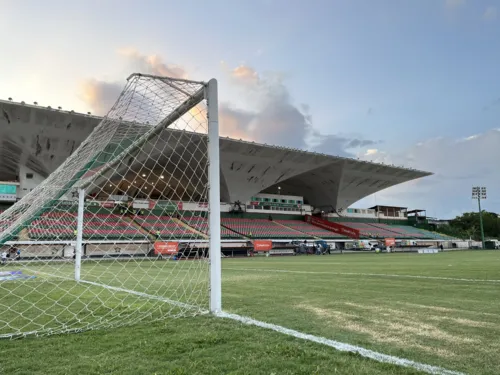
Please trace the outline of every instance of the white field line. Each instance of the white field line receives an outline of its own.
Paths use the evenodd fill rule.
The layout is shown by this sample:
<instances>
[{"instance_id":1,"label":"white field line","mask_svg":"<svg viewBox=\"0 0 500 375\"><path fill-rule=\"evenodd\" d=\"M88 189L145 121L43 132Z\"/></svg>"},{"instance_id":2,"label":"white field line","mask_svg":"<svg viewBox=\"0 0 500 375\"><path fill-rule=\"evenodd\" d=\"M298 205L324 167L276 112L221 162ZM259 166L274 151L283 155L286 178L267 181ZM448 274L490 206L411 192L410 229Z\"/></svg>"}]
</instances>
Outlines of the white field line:
<instances>
[{"instance_id":1,"label":"white field line","mask_svg":"<svg viewBox=\"0 0 500 375\"><path fill-rule=\"evenodd\" d=\"M106 289L121 292L125 292L134 295L153 300L161 301L172 305L178 307L186 309L200 309L193 305L187 304L173 300L163 297L151 295L146 293L136 291L108 285L85 280L81 280L77 283L89 284L90 285L102 287ZM41 271L37 271L32 269L28 269L32 272L36 274L43 274L52 277L59 278L70 281L76 281L72 278L64 276L58 275L53 274ZM203 315L204 314L209 312L205 310L202 310Z\"/></svg>"},{"instance_id":2,"label":"white field line","mask_svg":"<svg viewBox=\"0 0 500 375\"><path fill-rule=\"evenodd\" d=\"M218 317L232 319L248 325L254 325L259 327L269 329L284 334L328 346L340 351L357 353L362 356L379 362L392 364L416 369L432 375L467 375L460 372L448 370L440 367L425 364L398 357L388 355L353 345L332 340L325 338L303 333L280 326L255 320L251 318L224 312L220 312L215 314ZM149 299L157 300L183 308L194 309L198 307L169 299L131 290L88 281L80 280L79 282L101 287L112 290L129 293L135 295ZM48 273L40 271L30 270L34 273L43 274L53 277L74 281L72 278ZM202 313L208 313L208 311L202 311Z\"/></svg>"},{"instance_id":3,"label":"white field line","mask_svg":"<svg viewBox=\"0 0 500 375\"><path fill-rule=\"evenodd\" d=\"M479 279L457 278L446 277L430 276L414 275L392 274L365 273L345 272L314 271L301 271L295 270L273 269L261 268L263 269L251 268L234 268L224 267L223 270L240 271L270 272L275 273L285 273L308 274L342 275L349 276L360 276L379 277L402 278L406 278L440 280L456 281L467 282L477 282L496 283L500 283L500 279Z\"/></svg>"},{"instance_id":4,"label":"white field line","mask_svg":"<svg viewBox=\"0 0 500 375\"><path fill-rule=\"evenodd\" d=\"M280 326L256 320L251 318L224 312L219 312L217 316L238 321L245 324L252 325L271 330L294 337L314 342L334 348L339 351L356 353L362 356L376 361L415 369L433 375L466 375L463 373L450 370L440 367L417 362L410 360L377 352L375 351L325 338L303 333Z\"/></svg>"}]
</instances>

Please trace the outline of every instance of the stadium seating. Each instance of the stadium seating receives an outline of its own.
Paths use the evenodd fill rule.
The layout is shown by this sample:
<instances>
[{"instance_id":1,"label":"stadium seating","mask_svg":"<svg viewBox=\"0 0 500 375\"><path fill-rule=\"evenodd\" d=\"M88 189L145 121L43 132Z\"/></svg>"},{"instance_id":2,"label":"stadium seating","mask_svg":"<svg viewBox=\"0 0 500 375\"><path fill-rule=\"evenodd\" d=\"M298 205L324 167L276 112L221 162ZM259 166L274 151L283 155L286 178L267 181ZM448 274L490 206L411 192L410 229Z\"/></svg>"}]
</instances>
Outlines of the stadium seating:
<instances>
[{"instance_id":1,"label":"stadium seating","mask_svg":"<svg viewBox=\"0 0 500 375\"><path fill-rule=\"evenodd\" d=\"M392 238L397 237L398 233L392 231L385 227L380 227L370 223L354 222L342 222L342 224L351 228L356 229L360 231L360 236L363 238Z\"/></svg>"},{"instance_id":2,"label":"stadium seating","mask_svg":"<svg viewBox=\"0 0 500 375\"><path fill-rule=\"evenodd\" d=\"M446 240L451 240L451 237L437 233L405 225L391 225L380 223L370 223L348 222L343 222L342 224L352 228L360 230L361 237L368 238L387 238L410 239L423 239Z\"/></svg>"},{"instance_id":3,"label":"stadium seating","mask_svg":"<svg viewBox=\"0 0 500 375\"><path fill-rule=\"evenodd\" d=\"M3 220L1 221L0 222L0 228L8 227L10 224L11 223L7 220ZM4 211L5 210L0 210L0 214L2 214Z\"/></svg>"},{"instance_id":4,"label":"stadium seating","mask_svg":"<svg viewBox=\"0 0 500 375\"><path fill-rule=\"evenodd\" d=\"M208 221L206 218L199 216L193 216L191 217L184 217L182 220L187 224L198 231L208 235ZM221 239L235 239L242 238L240 235L221 225Z\"/></svg>"},{"instance_id":5,"label":"stadium seating","mask_svg":"<svg viewBox=\"0 0 500 375\"><path fill-rule=\"evenodd\" d=\"M400 226L394 225L390 227L394 227L398 230L405 230L408 235L408 237L419 239L420 238L430 239L445 240L452 240L453 238L449 236L435 232L434 232L409 226Z\"/></svg>"},{"instance_id":6,"label":"stadium seating","mask_svg":"<svg viewBox=\"0 0 500 375\"><path fill-rule=\"evenodd\" d=\"M291 228L294 230L307 234L307 235L324 239L336 239L345 238L344 236L328 230L315 226L304 221L296 220L276 220L276 222L283 225Z\"/></svg>"},{"instance_id":7,"label":"stadium seating","mask_svg":"<svg viewBox=\"0 0 500 375\"><path fill-rule=\"evenodd\" d=\"M390 225L390 228L394 231L403 235L408 238L420 239L431 238L426 232L414 227L401 225Z\"/></svg>"},{"instance_id":8,"label":"stadium seating","mask_svg":"<svg viewBox=\"0 0 500 375\"><path fill-rule=\"evenodd\" d=\"M201 239L202 237L179 222L169 216L157 216L149 213L147 216L137 216L134 220L144 229L154 235L160 235L160 237L182 239Z\"/></svg>"},{"instance_id":9,"label":"stadium seating","mask_svg":"<svg viewBox=\"0 0 500 375\"><path fill-rule=\"evenodd\" d=\"M416 231L411 231L412 227L406 226L399 226L391 225L380 223L370 223L371 226L381 229L383 232L387 234L386 237L389 237L392 232L392 237L404 239L410 238L417 239L422 239L426 237L420 232ZM410 230L405 229L409 228Z\"/></svg>"},{"instance_id":10,"label":"stadium seating","mask_svg":"<svg viewBox=\"0 0 500 375\"><path fill-rule=\"evenodd\" d=\"M281 225L273 221L262 219L225 218L222 218L222 225L233 231L243 235L247 237L259 239L308 239L313 237L311 236Z\"/></svg>"},{"instance_id":11,"label":"stadium seating","mask_svg":"<svg viewBox=\"0 0 500 375\"><path fill-rule=\"evenodd\" d=\"M112 214L96 214L84 213L84 220L83 239L133 239L144 238L145 234L130 223L123 220L120 216ZM43 215L38 219L31 223L28 231L30 238L42 240L59 239L69 239L75 237L77 222L77 214L68 212L52 212Z\"/></svg>"},{"instance_id":12,"label":"stadium seating","mask_svg":"<svg viewBox=\"0 0 500 375\"><path fill-rule=\"evenodd\" d=\"M130 219L105 211L106 213L93 214L89 212L84 213L84 239L93 240L111 239L115 240L138 239L144 239L147 234L158 235L165 238L178 239L204 239L199 233L208 234L208 219L200 216L188 216L178 220L166 215L159 216L149 211L145 216L138 216L134 218L135 223ZM244 236L255 239L310 239L314 238L329 239L341 239L346 237L300 220L277 220L238 218L221 218L221 238L226 239L240 239ZM77 213L61 210L44 214L29 225L27 233L31 239L46 240L75 238ZM362 238L379 238L451 240L449 236L405 225L391 225L380 223L342 222L343 225L359 230Z\"/></svg>"}]
</instances>

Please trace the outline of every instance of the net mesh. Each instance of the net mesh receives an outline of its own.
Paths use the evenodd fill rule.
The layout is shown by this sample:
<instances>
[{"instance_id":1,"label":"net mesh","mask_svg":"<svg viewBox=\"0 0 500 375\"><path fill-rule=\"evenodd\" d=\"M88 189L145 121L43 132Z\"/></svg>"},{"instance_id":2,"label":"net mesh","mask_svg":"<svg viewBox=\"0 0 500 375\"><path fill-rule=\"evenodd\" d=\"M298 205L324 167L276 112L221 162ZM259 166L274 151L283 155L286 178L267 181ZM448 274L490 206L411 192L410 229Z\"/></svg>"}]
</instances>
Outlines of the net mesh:
<instances>
[{"instance_id":1,"label":"net mesh","mask_svg":"<svg viewBox=\"0 0 500 375\"><path fill-rule=\"evenodd\" d=\"M140 75L132 75L114 106L92 133L66 161L41 184L20 201L0 215L0 241L2 256L0 272L0 338L7 338L58 333L121 326L143 321L196 315L207 311L209 302L208 223L208 137L207 104L204 98L205 83ZM79 191L84 191L85 202L79 213L82 218L80 280L75 282L79 253L77 228Z\"/></svg>"}]
</instances>

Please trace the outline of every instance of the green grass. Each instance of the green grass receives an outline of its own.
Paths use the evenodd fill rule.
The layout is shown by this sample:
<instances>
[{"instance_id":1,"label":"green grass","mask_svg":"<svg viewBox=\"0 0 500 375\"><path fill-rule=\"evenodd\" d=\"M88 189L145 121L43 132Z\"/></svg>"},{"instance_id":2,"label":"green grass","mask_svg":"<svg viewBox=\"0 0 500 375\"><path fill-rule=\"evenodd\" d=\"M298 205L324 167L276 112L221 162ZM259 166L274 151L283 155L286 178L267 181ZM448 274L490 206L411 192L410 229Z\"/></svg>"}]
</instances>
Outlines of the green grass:
<instances>
[{"instance_id":1,"label":"green grass","mask_svg":"<svg viewBox=\"0 0 500 375\"><path fill-rule=\"evenodd\" d=\"M500 370L500 283L490 280L500 280L500 251L467 251L435 254L354 254L273 258L223 259L223 304L224 310L316 335L429 364L472 374L499 374ZM0 284L0 334L3 321L14 322L13 311L24 311L17 325L57 325L57 320L32 308L27 310L28 302L39 301L35 306L52 306L54 300L64 307L76 326L96 324L95 317L107 316L113 324L129 321L138 323L132 326L67 335L0 341L0 373L19 374L226 374L417 374L414 370L380 363L270 331L208 316L163 320L165 314L182 314L184 310L164 303L98 287L78 287L71 281L39 274L36 280ZM185 264L180 266L163 262L125 263L84 264L82 278L153 294L155 289L159 295L189 303L205 301L207 268L202 265L195 272ZM72 265L45 265L37 268L48 274L71 277ZM408 275L449 278L443 279L409 278ZM188 286L185 281L194 275L197 280ZM20 296L26 305L18 304ZM27 287L29 282L37 288Z\"/></svg>"}]
</instances>

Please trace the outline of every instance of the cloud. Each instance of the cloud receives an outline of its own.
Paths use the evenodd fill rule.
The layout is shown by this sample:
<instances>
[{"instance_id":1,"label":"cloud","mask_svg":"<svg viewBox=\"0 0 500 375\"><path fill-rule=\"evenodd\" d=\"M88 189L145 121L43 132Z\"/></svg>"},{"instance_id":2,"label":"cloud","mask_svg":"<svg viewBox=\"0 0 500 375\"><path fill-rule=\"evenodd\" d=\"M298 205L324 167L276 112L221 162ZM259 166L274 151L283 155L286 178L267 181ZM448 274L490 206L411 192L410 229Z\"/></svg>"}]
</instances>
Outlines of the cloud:
<instances>
[{"instance_id":1,"label":"cloud","mask_svg":"<svg viewBox=\"0 0 500 375\"><path fill-rule=\"evenodd\" d=\"M243 139L249 141L256 141L257 139L247 132L252 120L254 119L255 115L254 113L244 111L232 108L230 103L222 103L219 109L220 135L231 137L237 139Z\"/></svg>"},{"instance_id":2,"label":"cloud","mask_svg":"<svg viewBox=\"0 0 500 375\"><path fill-rule=\"evenodd\" d=\"M177 65L165 63L159 55L144 55L135 49L133 48L125 48L118 50L118 53L126 59L132 70L142 73L162 76L166 76L174 78L180 78L184 79L188 78L188 75L184 68Z\"/></svg>"},{"instance_id":3,"label":"cloud","mask_svg":"<svg viewBox=\"0 0 500 375\"><path fill-rule=\"evenodd\" d=\"M256 71L249 67L244 65L240 65L232 70L231 75L235 80L237 83L239 80L239 83L255 85L259 83L260 79Z\"/></svg>"},{"instance_id":4,"label":"cloud","mask_svg":"<svg viewBox=\"0 0 500 375\"><path fill-rule=\"evenodd\" d=\"M251 103L250 109L235 108L231 103L222 103L220 111L221 135L251 140L261 143L273 144L297 148L306 148L306 137L312 130L311 117L308 112L308 106L295 106L291 101L288 90L278 75L270 75L262 77L252 68L244 65L240 65L229 72L231 81L240 90L242 97L246 103Z\"/></svg>"},{"instance_id":5,"label":"cloud","mask_svg":"<svg viewBox=\"0 0 500 375\"><path fill-rule=\"evenodd\" d=\"M318 152L343 156L355 156L351 150L373 145L377 142L353 136L344 136L320 133L314 128L309 106L305 104L296 105L293 101L282 74L272 73L261 75L251 67L246 65L241 65L229 70L222 62L230 82L239 92L242 100L246 105L245 109L236 107L230 102L221 102L219 112L221 136L228 136L233 138L300 149L308 149ZM181 66L165 63L159 55L145 55L131 48L117 51L123 58L129 70L148 74L169 76L179 78L188 78L188 72ZM100 115L106 114L118 97L123 87L122 83L111 82L89 79L82 83L80 97L91 109L93 113Z\"/></svg>"},{"instance_id":6,"label":"cloud","mask_svg":"<svg viewBox=\"0 0 500 375\"><path fill-rule=\"evenodd\" d=\"M122 90L123 86L122 84L101 81L93 79L88 79L81 84L79 98L91 108L92 113L99 115L103 115L107 113L119 96Z\"/></svg>"},{"instance_id":7,"label":"cloud","mask_svg":"<svg viewBox=\"0 0 500 375\"><path fill-rule=\"evenodd\" d=\"M356 155L355 150L378 144L380 141L375 141L330 134L331 135L325 135L318 132L313 132L313 143L316 138L316 142L311 148L313 151L326 154L354 158Z\"/></svg>"},{"instance_id":8,"label":"cloud","mask_svg":"<svg viewBox=\"0 0 500 375\"><path fill-rule=\"evenodd\" d=\"M452 218L458 212L469 211L474 209L470 199L470 190L473 185L489 186L491 192L485 204L485 209L500 213L500 198L495 189L500 183L500 174L498 170L498 160L500 160L500 129L492 129L484 133L475 134L465 138L456 139L448 138L437 138L428 140L415 145L402 153L387 153L382 150L371 150L359 155L360 158L390 164L403 164L408 167L433 172L435 175L421 179L385 190L376 195L377 204L383 204L407 206L411 208L426 208L429 215L435 215L444 218ZM373 203L374 196L357 203L356 206L363 207Z\"/></svg>"},{"instance_id":9,"label":"cloud","mask_svg":"<svg viewBox=\"0 0 500 375\"><path fill-rule=\"evenodd\" d=\"M481 135L479 134L473 134L475 135L468 136L463 139L463 141L470 141L475 139L479 137Z\"/></svg>"},{"instance_id":10,"label":"cloud","mask_svg":"<svg viewBox=\"0 0 500 375\"><path fill-rule=\"evenodd\" d=\"M246 65L241 65L228 71L231 82L239 89L246 103L252 103L251 109L244 109L236 108L229 103L222 103L220 111L221 135L264 143L301 149L308 149L322 153L344 156L355 156L348 150L364 147L375 144L375 141L361 139L356 137L349 137L331 134L322 134L314 128L309 106L305 104L295 105L281 74L271 73L260 75L252 68Z\"/></svg>"},{"instance_id":11,"label":"cloud","mask_svg":"<svg viewBox=\"0 0 500 375\"><path fill-rule=\"evenodd\" d=\"M392 165L397 165L401 166L402 162L400 161L398 157L394 157L385 151L381 150L377 148L370 148L363 152L357 153L358 159L364 160L381 164Z\"/></svg>"},{"instance_id":12,"label":"cloud","mask_svg":"<svg viewBox=\"0 0 500 375\"><path fill-rule=\"evenodd\" d=\"M123 82L112 82L93 79L86 79L81 83L79 97L91 110L93 114L100 115L105 115L118 98L124 86ZM185 69L177 65L169 64L165 63L161 57L157 55L144 55L132 48L128 48L118 50L119 55L123 57L127 70L140 73L181 78L186 79L188 75Z\"/></svg>"},{"instance_id":13,"label":"cloud","mask_svg":"<svg viewBox=\"0 0 500 375\"><path fill-rule=\"evenodd\" d=\"M448 8L454 9L465 5L466 1L464 0L445 0L445 3Z\"/></svg>"},{"instance_id":14,"label":"cloud","mask_svg":"<svg viewBox=\"0 0 500 375\"><path fill-rule=\"evenodd\" d=\"M313 136L313 142L315 142L311 148L314 151L320 153L345 157L353 157L356 156L347 150L350 141L356 143L362 140L353 139L349 139L341 136L335 135L324 135L320 133L315 132Z\"/></svg>"},{"instance_id":15,"label":"cloud","mask_svg":"<svg viewBox=\"0 0 500 375\"><path fill-rule=\"evenodd\" d=\"M371 146L376 144L380 142L369 140L356 139L352 139L347 143L346 148L357 148Z\"/></svg>"},{"instance_id":16,"label":"cloud","mask_svg":"<svg viewBox=\"0 0 500 375\"><path fill-rule=\"evenodd\" d=\"M489 103L484 106L483 107L483 111L487 111L491 109L493 109L499 106L500 106L500 98L498 98L493 101Z\"/></svg>"},{"instance_id":17,"label":"cloud","mask_svg":"<svg viewBox=\"0 0 500 375\"><path fill-rule=\"evenodd\" d=\"M483 14L483 18L486 20L493 20L497 18L497 11L496 7L492 6L491 6L487 8Z\"/></svg>"}]
</instances>

